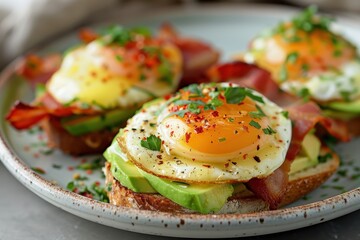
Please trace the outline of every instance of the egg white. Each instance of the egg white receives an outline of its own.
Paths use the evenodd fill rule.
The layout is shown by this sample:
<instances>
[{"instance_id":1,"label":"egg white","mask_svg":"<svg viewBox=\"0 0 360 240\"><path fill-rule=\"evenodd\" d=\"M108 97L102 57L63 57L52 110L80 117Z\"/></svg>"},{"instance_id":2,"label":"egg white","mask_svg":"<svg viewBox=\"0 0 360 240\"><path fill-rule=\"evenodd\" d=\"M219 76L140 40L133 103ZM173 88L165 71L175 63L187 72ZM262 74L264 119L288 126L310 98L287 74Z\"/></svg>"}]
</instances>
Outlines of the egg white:
<instances>
[{"instance_id":1,"label":"egg white","mask_svg":"<svg viewBox=\"0 0 360 240\"><path fill-rule=\"evenodd\" d=\"M351 101L360 97L360 60L353 60L339 67L336 71L332 70L325 71L318 75L310 77L308 79L306 82L291 80L286 81L280 84L281 89L287 92L295 94L299 93L304 88L308 89L310 94L313 99L320 101L325 101L344 100L344 92Z\"/></svg>"},{"instance_id":2,"label":"egg white","mask_svg":"<svg viewBox=\"0 0 360 240\"><path fill-rule=\"evenodd\" d=\"M277 133L271 136L273 140L267 139L258 151L256 149L248 152L246 148L239 152L225 156L208 154L203 152L198 152L178 144L174 138L168 138L169 134L164 126L171 121L177 120L163 117L167 115L166 104L165 100L157 101L149 104L136 114L128 123L120 139L120 145L123 151L127 154L127 158L143 170L161 177L179 181L205 183L210 182L224 183L227 182L245 182L255 177L261 178L269 175L283 163L290 143L291 135L291 122L281 114L282 109L264 97L265 104L261 106L264 112L271 117L275 115L277 120L273 120L271 126ZM141 146L140 142L152 134L159 137L162 141L162 146L160 151L153 151ZM178 132L174 133L180 135L186 128L183 123L175 122L171 126L179 126ZM254 160L255 155L261 159L260 163ZM159 114L159 108L163 110ZM260 137L265 137L265 134Z\"/></svg>"}]
</instances>

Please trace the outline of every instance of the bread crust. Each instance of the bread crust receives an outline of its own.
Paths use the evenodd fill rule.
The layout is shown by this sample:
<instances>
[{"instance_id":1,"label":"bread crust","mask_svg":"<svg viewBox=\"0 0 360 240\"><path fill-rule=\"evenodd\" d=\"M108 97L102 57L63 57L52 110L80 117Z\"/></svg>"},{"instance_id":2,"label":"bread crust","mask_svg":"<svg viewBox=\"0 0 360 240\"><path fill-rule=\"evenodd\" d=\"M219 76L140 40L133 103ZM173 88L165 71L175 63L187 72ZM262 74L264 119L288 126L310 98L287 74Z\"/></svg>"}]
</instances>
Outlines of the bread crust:
<instances>
[{"instance_id":1,"label":"bread crust","mask_svg":"<svg viewBox=\"0 0 360 240\"><path fill-rule=\"evenodd\" d=\"M111 204L143 210L147 210L177 213L196 213L196 212L185 208L164 197L159 194L137 193L121 185L121 183L114 178L110 169L111 164L107 161L104 170L106 178L106 184L112 188L108 192L108 196ZM281 207L291 203L297 200L318 187L330 177L335 172L339 165L339 158L335 153L331 152L329 148L323 147L321 152L323 154L329 152L333 153L333 158L324 163L318 164L316 167L305 170L290 176L288 185L283 200L280 205ZM217 214L230 213L248 213L269 210L269 205L261 199L255 196L252 192L246 190L230 197L225 205Z\"/></svg>"},{"instance_id":2,"label":"bread crust","mask_svg":"<svg viewBox=\"0 0 360 240\"><path fill-rule=\"evenodd\" d=\"M60 119L56 117L50 117L41 121L40 124L41 128L45 131L48 139L48 146L54 148L58 148L65 153L76 156L90 154L95 154L102 153L111 143L113 139L118 132L117 128L110 130L106 129L102 130L81 135L82 136L74 136L69 133L62 127L60 123Z\"/></svg>"}]
</instances>

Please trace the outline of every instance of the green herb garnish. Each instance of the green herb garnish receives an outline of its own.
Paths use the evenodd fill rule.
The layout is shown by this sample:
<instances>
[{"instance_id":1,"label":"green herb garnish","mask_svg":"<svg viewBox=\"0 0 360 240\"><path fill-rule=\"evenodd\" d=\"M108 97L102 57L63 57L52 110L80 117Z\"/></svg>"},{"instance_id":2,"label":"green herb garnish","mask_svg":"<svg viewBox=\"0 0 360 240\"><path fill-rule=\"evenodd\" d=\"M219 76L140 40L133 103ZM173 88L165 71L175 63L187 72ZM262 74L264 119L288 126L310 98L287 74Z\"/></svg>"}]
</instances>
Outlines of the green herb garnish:
<instances>
[{"instance_id":1,"label":"green herb garnish","mask_svg":"<svg viewBox=\"0 0 360 240\"><path fill-rule=\"evenodd\" d=\"M161 147L161 140L160 138L155 136L156 135L151 134L150 136L145 139L147 140L141 140L140 146L141 145L143 147L153 151L160 151Z\"/></svg>"},{"instance_id":2,"label":"green herb garnish","mask_svg":"<svg viewBox=\"0 0 360 240\"><path fill-rule=\"evenodd\" d=\"M260 129L261 127L261 125L257 122L253 120L251 120L249 124L251 126L255 127L256 129Z\"/></svg>"}]
</instances>

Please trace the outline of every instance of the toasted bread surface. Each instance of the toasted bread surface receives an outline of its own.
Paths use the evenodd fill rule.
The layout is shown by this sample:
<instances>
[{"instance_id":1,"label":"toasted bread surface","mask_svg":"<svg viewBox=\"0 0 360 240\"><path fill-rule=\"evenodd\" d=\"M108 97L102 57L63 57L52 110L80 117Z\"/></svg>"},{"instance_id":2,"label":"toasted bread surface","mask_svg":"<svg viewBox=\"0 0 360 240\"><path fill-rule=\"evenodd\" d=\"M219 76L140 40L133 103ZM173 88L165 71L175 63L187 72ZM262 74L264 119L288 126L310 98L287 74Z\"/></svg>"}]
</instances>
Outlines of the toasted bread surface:
<instances>
[{"instance_id":1,"label":"toasted bread surface","mask_svg":"<svg viewBox=\"0 0 360 240\"><path fill-rule=\"evenodd\" d=\"M41 128L45 131L48 139L48 143L49 147L58 148L64 152L68 154L76 156L90 154L98 154L103 152L111 143L113 139L118 132L118 129L108 130L107 129L99 131L89 133L78 136L74 136L69 133L61 126L59 118L53 117L45 119L40 123Z\"/></svg>"},{"instance_id":2,"label":"toasted bread surface","mask_svg":"<svg viewBox=\"0 0 360 240\"><path fill-rule=\"evenodd\" d=\"M110 169L110 163L106 162L104 170L106 178L106 184L112 186L110 191L107 193L111 204L119 206L129 207L144 210L148 210L178 213L195 213L195 211L189 210L158 194L137 193L121 185L121 183L114 178ZM318 187L330 177L336 170L339 165L339 159L337 155L333 153L333 158L312 168L307 169L290 176L289 181L284 198L280 205L280 206L284 206L297 200ZM228 199L228 201L224 206L217 214L230 213L248 213L269 210L269 205L261 199L255 196L252 192L245 190L245 191L234 195ZM331 152L327 147L322 147L322 153Z\"/></svg>"}]
</instances>

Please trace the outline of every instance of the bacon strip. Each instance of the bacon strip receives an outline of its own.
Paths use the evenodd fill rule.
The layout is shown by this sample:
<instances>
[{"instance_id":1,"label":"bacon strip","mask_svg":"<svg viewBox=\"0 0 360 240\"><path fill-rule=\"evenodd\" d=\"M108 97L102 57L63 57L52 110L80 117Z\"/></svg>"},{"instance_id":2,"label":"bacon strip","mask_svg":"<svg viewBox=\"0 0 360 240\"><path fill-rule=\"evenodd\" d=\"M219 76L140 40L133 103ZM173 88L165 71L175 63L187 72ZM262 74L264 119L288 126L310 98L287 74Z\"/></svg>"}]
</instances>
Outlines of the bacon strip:
<instances>
[{"instance_id":1,"label":"bacon strip","mask_svg":"<svg viewBox=\"0 0 360 240\"><path fill-rule=\"evenodd\" d=\"M269 203L270 209L276 209L281 202L287 187L288 181L288 173L290 169L291 161L285 161L280 167L267 177L262 179L256 178L251 179L246 185L256 195L264 200Z\"/></svg>"},{"instance_id":2,"label":"bacon strip","mask_svg":"<svg viewBox=\"0 0 360 240\"><path fill-rule=\"evenodd\" d=\"M49 93L45 93L38 101L38 105L32 105L26 104L20 101L15 102L15 103L10 110L6 118L10 123L13 127L20 130L29 128L33 126L38 123L45 118L50 116L63 117L72 115L77 114L94 114L96 110L90 109L82 109L75 106L69 106L65 107L55 100Z\"/></svg>"},{"instance_id":3,"label":"bacon strip","mask_svg":"<svg viewBox=\"0 0 360 240\"><path fill-rule=\"evenodd\" d=\"M62 59L59 54L54 54L43 57L33 54L28 54L23 60L20 64L17 70L17 74L23 77L30 82L33 87L38 83L46 83L55 72L59 69Z\"/></svg>"},{"instance_id":4,"label":"bacon strip","mask_svg":"<svg viewBox=\"0 0 360 240\"><path fill-rule=\"evenodd\" d=\"M292 104L299 100L291 95L281 91L278 86L272 78L270 73L254 64L250 64L240 61L234 61L232 62L226 63L212 67L207 73L207 77L210 78L210 81L217 82L226 82L235 83L241 86L251 88L261 93L265 96L279 105L283 107Z\"/></svg>"},{"instance_id":5,"label":"bacon strip","mask_svg":"<svg viewBox=\"0 0 360 240\"><path fill-rule=\"evenodd\" d=\"M199 83L208 81L206 75L206 71L213 65L218 62L220 55L219 51L215 49L209 44L200 40L192 38L188 38L184 37L177 33L175 29L169 24L164 24L159 28L158 38L172 42L179 47L182 54L184 60L183 65L183 76L181 80L180 87L182 87L194 83Z\"/></svg>"}]
</instances>

